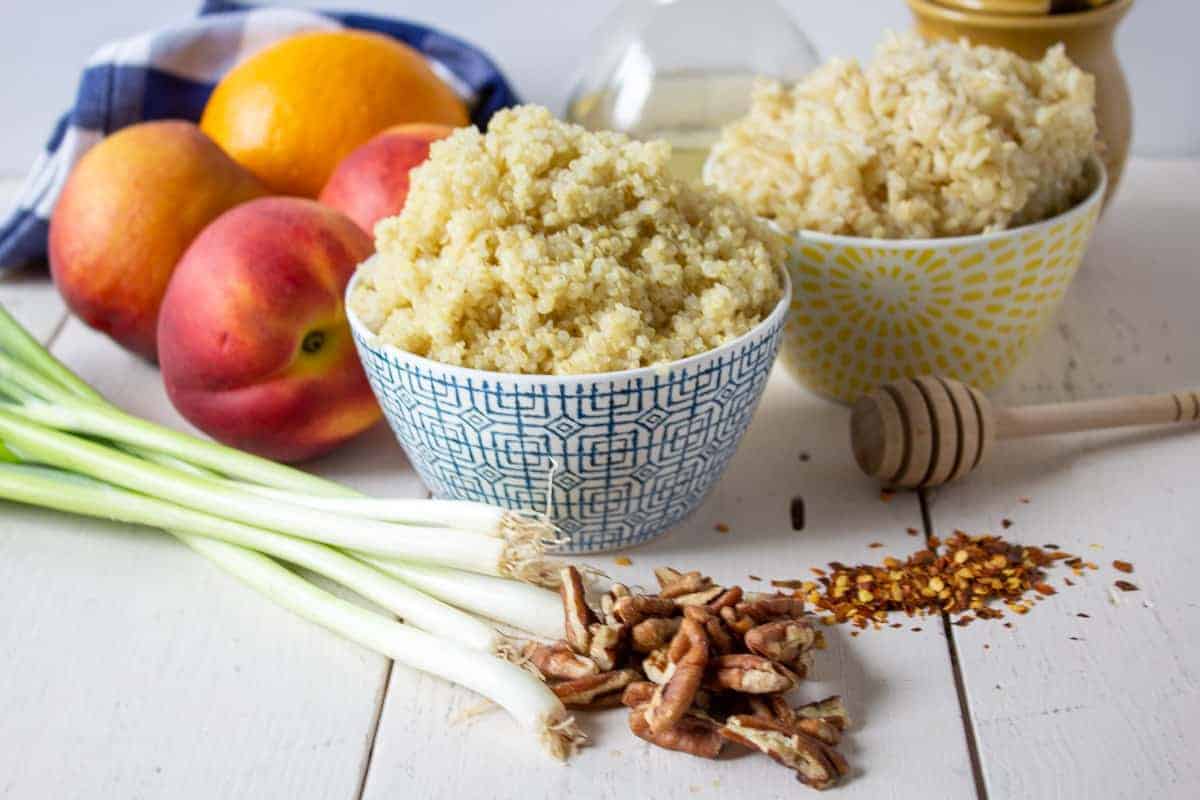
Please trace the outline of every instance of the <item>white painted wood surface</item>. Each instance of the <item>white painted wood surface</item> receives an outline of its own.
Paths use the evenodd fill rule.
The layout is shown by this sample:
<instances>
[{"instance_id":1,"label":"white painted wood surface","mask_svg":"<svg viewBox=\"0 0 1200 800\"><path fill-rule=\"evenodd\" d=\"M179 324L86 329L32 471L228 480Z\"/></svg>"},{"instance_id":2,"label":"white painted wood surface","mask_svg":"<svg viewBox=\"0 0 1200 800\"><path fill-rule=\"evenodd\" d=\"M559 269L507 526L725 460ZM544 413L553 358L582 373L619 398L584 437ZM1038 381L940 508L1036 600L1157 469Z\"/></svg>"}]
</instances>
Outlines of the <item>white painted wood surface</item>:
<instances>
[{"instance_id":1,"label":"white painted wood surface","mask_svg":"<svg viewBox=\"0 0 1200 800\"><path fill-rule=\"evenodd\" d=\"M990 458L967 482L942 489L930 505L933 525L943 535L955 529L1001 532L1003 518L1012 519L1009 538L1034 544L1054 543L1100 567L1080 580L1061 568L1051 581L1060 593L1014 623L1013 631L991 623L953 629L988 791L991 798L1200 798L1200 593L1200 428L1185 431L1159 428L1072 435L996 445ZM1196 255L1200 241L1200 162L1136 162L1113 206L1107 210L1086 260L1058 318L1034 355L995 397L1003 403L1045 402L1200 387L1200 270ZM1125 576L1110 565L1115 558L1133 563L1136 572ZM1114 580L1127 579L1141 590L1127 593L1112 589ZM1075 588L1063 585L1063 574L1077 581Z\"/></svg>"},{"instance_id":2,"label":"white painted wood surface","mask_svg":"<svg viewBox=\"0 0 1200 800\"><path fill-rule=\"evenodd\" d=\"M628 734L621 711L585 716L595 743L567 768L550 763L499 712L453 726L454 713L477 703L471 694L399 667L389 672L385 661L282 612L158 534L0 504L0 798L254 797L258 798L511 797L781 797L803 792L784 770L758 756L709 763L649 748ZM951 628L988 798L1200 797L1200 772L1191 742L1200 737L1200 617L1193 576L1200 567L1200 434L1123 432L999 447L977 476L930 499L935 529L997 530L1010 517L1014 540L1059 544L1102 566L1072 589L1053 579L1061 592L1007 629L993 623ZM618 579L650 584L650 567L663 563L706 570L722 581L802 577L809 566L905 554L920 545L905 529L923 527L917 497L903 494L886 504L852 466L845 440L845 409L811 397L778 373L729 473L697 516L660 541L629 553L630 567L604 556L595 563ZM1200 385L1200 274L1191 255L1200 241L1200 162L1134 162L1056 326L999 398L1008 402L1049 401ZM965 798L977 795L948 643L940 619L850 637L848 628L833 629L806 694L844 693L858 722L846 748L856 773L838 797ZM39 275L0 278L0 300L98 388L135 413L180 425L152 370L65 315L49 283ZM419 495L423 490L386 431L379 429L317 465L318 471L373 491ZM787 507L795 494L806 500L806 530L791 531ZM1123 576L1143 589L1111 600L1108 587ZM1107 565L1116 557L1135 563L1134 575L1121 576Z\"/></svg>"}]
</instances>

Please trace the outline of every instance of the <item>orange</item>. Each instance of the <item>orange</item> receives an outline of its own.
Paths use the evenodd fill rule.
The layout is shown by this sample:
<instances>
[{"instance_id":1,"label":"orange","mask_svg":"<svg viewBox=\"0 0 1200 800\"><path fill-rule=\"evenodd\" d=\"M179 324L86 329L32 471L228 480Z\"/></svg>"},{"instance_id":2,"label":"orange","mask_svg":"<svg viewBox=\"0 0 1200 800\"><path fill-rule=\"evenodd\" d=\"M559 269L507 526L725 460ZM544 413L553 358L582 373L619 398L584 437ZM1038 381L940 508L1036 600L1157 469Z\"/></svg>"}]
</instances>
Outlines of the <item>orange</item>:
<instances>
[{"instance_id":1,"label":"orange","mask_svg":"<svg viewBox=\"0 0 1200 800\"><path fill-rule=\"evenodd\" d=\"M340 160L375 134L395 124L421 122L460 126L469 122L466 106L448 86L440 80L418 52L384 35L359 31L326 31L292 36L254 55L232 69L216 87L203 112L200 127L235 160L261 179L275 193L316 197Z\"/></svg>"}]
</instances>

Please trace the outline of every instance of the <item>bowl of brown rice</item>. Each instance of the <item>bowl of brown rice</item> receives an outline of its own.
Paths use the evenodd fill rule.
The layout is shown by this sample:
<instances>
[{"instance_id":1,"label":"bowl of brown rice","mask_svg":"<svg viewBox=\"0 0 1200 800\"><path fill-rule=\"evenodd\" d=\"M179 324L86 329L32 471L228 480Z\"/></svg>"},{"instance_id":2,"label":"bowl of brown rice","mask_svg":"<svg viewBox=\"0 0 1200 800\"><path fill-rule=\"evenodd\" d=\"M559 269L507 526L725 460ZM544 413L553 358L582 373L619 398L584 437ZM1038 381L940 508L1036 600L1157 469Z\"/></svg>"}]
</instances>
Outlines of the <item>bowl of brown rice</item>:
<instances>
[{"instance_id":1,"label":"bowl of brown rice","mask_svg":"<svg viewBox=\"0 0 1200 800\"><path fill-rule=\"evenodd\" d=\"M871 62L832 61L792 88L766 81L757 86L750 114L725 128L705 167L705 182L779 228L789 239L789 269L795 289L781 359L808 387L847 403L884 381L933 372L988 388L1004 380L1054 314L1083 257L1102 204L1106 178L1097 153L1093 78L1069 62L1061 47L1051 48L1040 61L1028 61L1007 51L958 43L929 43L912 36L888 36Z\"/></svg>"}]
</instances>

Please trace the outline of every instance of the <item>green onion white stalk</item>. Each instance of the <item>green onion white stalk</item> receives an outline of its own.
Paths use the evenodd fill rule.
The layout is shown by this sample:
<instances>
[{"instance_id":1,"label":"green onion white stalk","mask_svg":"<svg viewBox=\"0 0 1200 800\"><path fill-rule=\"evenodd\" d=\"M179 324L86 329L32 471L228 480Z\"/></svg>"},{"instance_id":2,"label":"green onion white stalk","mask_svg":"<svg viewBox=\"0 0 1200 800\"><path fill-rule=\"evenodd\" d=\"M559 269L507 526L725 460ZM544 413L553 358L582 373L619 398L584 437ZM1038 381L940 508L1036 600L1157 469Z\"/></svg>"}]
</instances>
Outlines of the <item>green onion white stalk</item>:
<instances>
[{"instance_id":1,"label":"green onion white stalk","mask_svg":"<svg viewBox=\"0 0 1200 800\"><path fill-rule=\"evenodd\" d=\"M0 463L0 498L76 514L116 521L164 528L193 535L209 537L264 553L330 578L401 617L414 626L479 650L509 657L513 649L509 640L488 624L332 548L264 530L118 488L87 478L48 468Z\"/></svg>"},{"instance_id":2,"label":"green onion white stalk","mask_svg":"<svg viewBox=\"0 0 1200 800\"><path fill-rule=\"evenodd\" d=\"M332 514L263 498L238 488L142 459L114 448L37 425L11 411L0 409L0 441L29 460L90 476L103 481L237 521L315 541L381 555L433 563L488 574L540 581L549 571L542 562L543 544L535 527L511 530L505 539L473 532L392 524Z\"/></svg>"},{"instance_id":3,"label":"green onion white stalk","mask_svg":"<svg viewBox=\"0 0 1200 800\"><path fill-rule=\"evenodd\" d=\"M310 584L265 556L210 539L180 534L180 538L193 549L294 613L406 665L470 688L505 709L518 723L535 734L552 756L564 760L584 738L556 695L535 675L516 665L449 642L364 609Z\"/></svg>"},{"instance_id":4,"label":"green onion white stalk","mask_svg":"<svg viewBox=\"0 0 1200 800\"><path fill-rule=\"evenodd\" d=\"M434 566L402 562L357 554L368 563L421 591L459 608L546 639L558 640L564 637L564 614L561 599L557 593L528 584Z\"/></svg>"}]
</instances>

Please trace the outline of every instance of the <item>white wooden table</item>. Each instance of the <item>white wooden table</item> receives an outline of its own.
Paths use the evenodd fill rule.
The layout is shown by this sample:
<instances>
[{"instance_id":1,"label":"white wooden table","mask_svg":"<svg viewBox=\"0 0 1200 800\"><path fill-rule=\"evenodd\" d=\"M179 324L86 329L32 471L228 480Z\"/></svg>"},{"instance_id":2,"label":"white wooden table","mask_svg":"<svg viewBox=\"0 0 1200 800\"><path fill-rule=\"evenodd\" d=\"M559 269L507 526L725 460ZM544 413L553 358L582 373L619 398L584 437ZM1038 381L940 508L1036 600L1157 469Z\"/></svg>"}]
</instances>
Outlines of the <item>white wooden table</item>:
<instances>
[{"instance_id":1,"label":"white wooden table","mask_svg":"<svg viewBox=\"0 0 1200 800\"><path fill-rule=\"evenodd\" d=\"M846 749L856 773L835 795L848 798L1200 798L1200 430L1077 435L1001 449L971 480L928 497L902 493L886 504L852 464L846 441L846 409L818 399L778 373L726 478L699 512L676 532L630 554L631 567L601 557L597 564L625 582L651 584L650 567L663 564L703 570L725 583L805 576L810 566L907 554L922 543L905 530L1000 532L1002 519L1014 521L1007 537L1032 544L1055 543L1102 566L1069 589L1055 573L1060 592L1008 628L993 622L962 628L926 618L921 631L829 629L829 648L818 661L811 697L841 692L857 722ZM390 663L278 609L163 535L0 503L0 798L608 798L768 798L806 794L786 771L759 757L708 762L650 748L627 732L621 711L585 717L594 744L566 767L551 763L499 713L455 725L454 713L477 702L471 694ZM997 398L1003 401L1046 401L1200 385L1200 162L1133 162L1055 325ZM156 372L66 315L47 279L35 273L0 278L0 299L88 381L133 413L183 426L163 395ZM314 468L363 489L415 495L425 492L386 430L377 429ZM792 531L787 507L797 494L806 501L806 527ZM1135 575L1121 576L1108 566L1114 558L1134 562ZM1117 577L1128 577L1141 592L1112 592Z\"/></svg>"}]
</instances>

